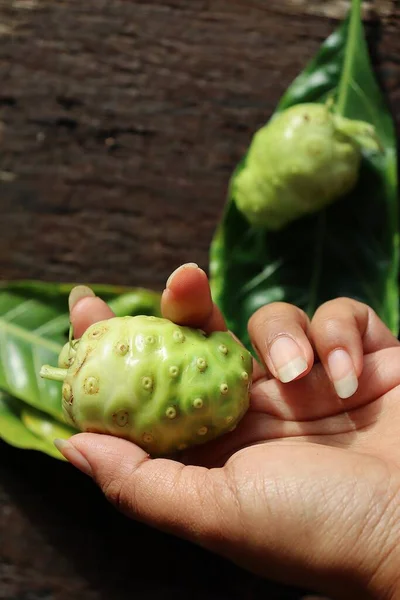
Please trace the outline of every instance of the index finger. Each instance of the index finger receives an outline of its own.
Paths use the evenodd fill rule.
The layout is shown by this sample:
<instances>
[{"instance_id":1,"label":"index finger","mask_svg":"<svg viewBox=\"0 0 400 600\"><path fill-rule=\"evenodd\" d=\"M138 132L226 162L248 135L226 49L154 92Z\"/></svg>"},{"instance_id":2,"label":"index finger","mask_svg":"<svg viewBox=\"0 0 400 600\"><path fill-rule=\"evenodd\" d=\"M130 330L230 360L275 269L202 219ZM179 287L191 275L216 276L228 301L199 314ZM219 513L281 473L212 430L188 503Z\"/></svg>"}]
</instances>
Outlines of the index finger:
<instances>
[{"instance_id":1,"label":"index finger","mask_svg":"<svg viewBox=\"0 0 400 600\"><path fill-rule=\"evenodd\" d=\"M188 326L202 329L207 333L214 331L226 331L227 327L221 312L212 300L207 274L194 263L189 263L182 265L171 274L167 281L161 300L161 308L163 317L183 326ZM110 318L115 316L113 312L101 298L95 296L94 292L88 286L76 286L71 292L69 299L70 318L75 338L79 338L89 326L96 322Z\"/></svg>"},{"instance_id":2,"label":"index finger","mask_svg":"<svg viewBox=\"0 0 400 600\"><path fill-rule=\"evenodd\" d=\"M213 301L208 279L206 273L194 263L188 263L182 265L172 273L167 282L166 287L162 295L161 308L164 317L169 319L177 324L201 329L207 333L214 331L227 331L227 326L220 310Z\"/></svg>"},{"instance_id":3,"label":"index finger","mask_svg":"<svg viewBox=\"0 0 400 600\"><path fill-rule=\"evenodd\" d=\"M162 296L162 310L163 316L178 324L202 329L205 333L209 334L215 331L228 331L228 327L220 310L213 301L208 277L205 272L194 263L189 263L181 266L173 272L168 281ZM265 375L265 369L253 358L253 379L255 380ZM233 333L229 331L238 343L242 343Z\"/></svg>"}]
</instances>

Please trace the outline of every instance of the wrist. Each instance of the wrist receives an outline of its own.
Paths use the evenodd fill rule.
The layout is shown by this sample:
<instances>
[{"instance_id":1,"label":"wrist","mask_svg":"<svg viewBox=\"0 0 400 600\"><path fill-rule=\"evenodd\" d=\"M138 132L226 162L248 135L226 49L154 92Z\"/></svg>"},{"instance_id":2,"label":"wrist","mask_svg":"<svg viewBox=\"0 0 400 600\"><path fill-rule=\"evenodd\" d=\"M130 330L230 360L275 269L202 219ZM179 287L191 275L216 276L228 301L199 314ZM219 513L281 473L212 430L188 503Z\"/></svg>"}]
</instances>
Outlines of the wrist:
<instances>
[{"instance_id":1,"label":"wrist","mask_svg":"<svg viewBox=\"0 0 400 600\"><path fill-rule=\"evenodd\" d=\"M400 490L392 493L388 490L379 500L371 498L369 514L365 515L363 528L359 529L354 538L351 553L343 553L335 568L329 573L324 592L329 597L336 600L353 600L358 597L367 600L400 600Z\"/></svg>"},{"instance_id":2,"label":"wrist","mask_svg":"<svg viewBox=\"0 0 400 600\"><path fill-rule=\"evenodd\" d=\"M326 582L322 581L317 590L333 600L353 600L360 597L364 600L400 600L400 552L392 548L383 547L365 560L357 560L357 564L351 566L347 560L334 578L330 573Z\"/></svg>"},{"instance_id":3,"label":"wrist","mask_svg":"<svg viewBox=\"0 0 400 600\"><path fill-rule=\"evenodd\" d=\"M369 570L369 575L366 579L367 589L372 598L379 600L397 600L400 596L400 491L390 495L390 499L382 513L381 517L373 532L366 547L368 547L366 564L372 566Z\"/></svg>"}]
</instances>

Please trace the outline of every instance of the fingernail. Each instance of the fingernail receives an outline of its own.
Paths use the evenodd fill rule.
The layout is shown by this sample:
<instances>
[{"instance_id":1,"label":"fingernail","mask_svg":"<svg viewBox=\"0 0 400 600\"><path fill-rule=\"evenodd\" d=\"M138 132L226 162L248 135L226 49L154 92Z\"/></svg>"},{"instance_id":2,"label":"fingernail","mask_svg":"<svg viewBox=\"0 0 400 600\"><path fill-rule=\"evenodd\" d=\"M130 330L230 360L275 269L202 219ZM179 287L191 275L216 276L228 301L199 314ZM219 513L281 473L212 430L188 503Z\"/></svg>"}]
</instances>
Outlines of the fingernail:
<instances>
[{"instance_id":1,"label":"fingernail","mask_svg":"<svg viewBox=\"0 0 400 600\"><path fill-rule=\"evenodd\" d=\"M173 279L176 275L176 274L185 269L190 268L198 269L199 268L198 264L194 263L188 263L184 264L179 267L174 271L172 273L169 277L166 283L166 287L169 287Z\"/></svg>"},{"instance_id":2,"label":"fingernail","mask_svg":"<svg viewBox=\"0 0 400 600\"><path fill-rule=\"evenodd\" d=\"M353 362L347 351L341 349L337 349L330 353L327 360L330 374L337 394L340 398L345 399L353 395L356 391L358 387L358 380L354 368Z\"/></svg>"},{"instance_id":3,"label":"fingernail","mask_svg":"<svg viewBox=\"0 0 400 600\"><path fill-rule=\"evenodd\" d=\"M302 373L307 370L308 366L306 361L297 343L291 338L287 336L281 336L274 341L270 348L270 356L278 375L280 382L287 383L294 380Z\"/></svg>"},{"instance_id":4,"label":"fingernail","mask_svg":"<svg viewBox=\"0 0 400 600\"><path fill-rule=\"evenodd\" d=\"M70 312L78 301L86 297L95 297L95 293L88 287L83 285L79 285L74 287L70 292L68 301L69 307Z\"/></svg>"},{"instance_id":5,"label":"fingernail","mask_svg":"<svg viewBox=\"0 0 400 600\"><path fill-rule=\"evenodd\" d=\"M61 439L55 439L53 443L62 455L74 466L88 476L92 477L92 470L90 465L86 459L69 441Z\"/></svg>"}]
</instances>

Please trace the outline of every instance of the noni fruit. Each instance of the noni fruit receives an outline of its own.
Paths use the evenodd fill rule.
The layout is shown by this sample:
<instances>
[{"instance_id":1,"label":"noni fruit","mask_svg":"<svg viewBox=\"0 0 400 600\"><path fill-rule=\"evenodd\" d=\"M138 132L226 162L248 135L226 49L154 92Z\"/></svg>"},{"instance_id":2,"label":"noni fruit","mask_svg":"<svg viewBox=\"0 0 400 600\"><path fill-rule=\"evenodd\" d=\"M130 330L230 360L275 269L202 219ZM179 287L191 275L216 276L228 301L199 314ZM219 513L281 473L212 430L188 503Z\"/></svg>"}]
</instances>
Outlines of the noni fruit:
<instances>
[{"instance_id":1,"label":"noni fruit","mask_svg":"<svg viewBox=\"0 0 400 600\"><path fill-rule=\"evenodd\" d=\"M43 366L39 374L45 378L62 381L62 405L66 421L81 431L103 433L125 438L135 443L153 455L164 455L209 441L233 429L245 414L249 404L249 393L253 366L251 354L227 332L214 332L208 335L198 329L179 326L162 317L138 315L134 316L116 317L91 325L79 339L66 343L59 356L59 367Z\"/></svg>"},{"instance_id":2,"label":"noni fruit","mask_svg":"<svg viewBox=\"0 0 400 600\"><path fill-rule=\"evenodd\" d=\"M357 183L363 147L375 150L379 147L374 128L366 122L347 119L333 113L327 104L305 103L293 106L277 114L254 135L244 164L234 177L232 183L232 193L237 207L252 225L271 230L278 230L300 217L315 213L349 192Z\"/></svg>"}]
</instances>

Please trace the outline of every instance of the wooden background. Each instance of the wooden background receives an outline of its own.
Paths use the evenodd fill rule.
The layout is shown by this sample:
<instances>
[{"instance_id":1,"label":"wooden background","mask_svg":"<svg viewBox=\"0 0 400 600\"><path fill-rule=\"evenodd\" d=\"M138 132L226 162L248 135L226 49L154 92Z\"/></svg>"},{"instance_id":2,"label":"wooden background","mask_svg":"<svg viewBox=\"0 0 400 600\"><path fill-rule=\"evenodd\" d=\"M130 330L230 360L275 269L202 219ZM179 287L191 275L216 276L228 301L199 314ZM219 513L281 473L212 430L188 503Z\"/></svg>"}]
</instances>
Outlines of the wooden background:
<instances>
[{"instance_id":1,"label":"wooden background","mask_svg":"<svg viewBox=\"0 0 400 600\"><path fill-rule=\"evenodd\" d=\"M208 269L208 248L224 203L230 174L245 150L255 130L267 120L283 92L344 15L349 2L313 0L0 0L0 272L2 279L29 278L58 281L103 282L145 286L160 290L171 271L184 261L193 261ZM85 478L68 467L44 456L15 450L0 444L0 600L89 600L141 598L291 598L290 589L276 588L202 551L132 523L114 513ZM373 61L396 120L400 123L400 4L384 0L366 3L365 15Z\"/></svg>"}]
</instances>

